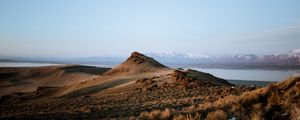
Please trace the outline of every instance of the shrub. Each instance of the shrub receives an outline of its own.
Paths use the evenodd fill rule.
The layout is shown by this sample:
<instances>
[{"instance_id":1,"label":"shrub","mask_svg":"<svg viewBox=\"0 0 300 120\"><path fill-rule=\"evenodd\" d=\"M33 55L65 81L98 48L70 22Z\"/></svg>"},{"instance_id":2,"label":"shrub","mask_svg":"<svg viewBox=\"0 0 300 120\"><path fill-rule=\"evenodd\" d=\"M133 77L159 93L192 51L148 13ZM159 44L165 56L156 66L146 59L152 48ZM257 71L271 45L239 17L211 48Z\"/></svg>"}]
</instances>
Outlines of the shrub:
<instances>
[{"instance_id":1,"label":"shrub","mask_svg":"<svg viewBox=\"0 0 300 120\"><path fill-rule=\"evenodd\" d=\"M166 119L170 117L171 115L171 110L168 108L167 108L162 112L161 113L161 119Z\"/></svg>"},{"instance_id":2,"label":"shrub","mask_svg":"<svg viewBox=\"0 0 300 120\"><path fill-rule=\"evenodd\" d=\"M159 119L161 112L160 110L155 110L153 111L140 113L142 114L138 117L141 119L153 119L151 120L155 119Z\"/></svg>"},{"instance_id":3,"label":"shrub","mask_svg":"<svg viewBox=\"0 0 300 120\"><path fill-rule=\"evenodd\" d=\"M262 113L255 112L257 113L252 113L251 118L251 120L263 120L264 119L261 114Z\"/></svg>"},{"instance_id":4,"label":"shrub","mask_svg":"<svg viewBox=\"0 0 300 120\"><path fill-rule=\"evenodd\" d=\"M201 114L197 113L194 115L191 114L183 115L182 114L174 116L173 120L197 120L201 119Z\"/></svg>"},{"instance_id":5,"label":"shrub","mask_svg":"<svg viewBox=\"0 0 300 120\"><path fill-rule=\"evenodd\" d=\"M227 120L228 118L226 113L222 110L217 110L212 112L211 112L207 114L206 119L207 120Z\"/></svg>"},{"instance_id":6,"label":"shrub","mask_svg":"<svg viewBox=\"0 0 300 120\"><path fill-rule=\"evenodd\" d=\"M171 116L172 111L175 111L173 110L168 109L170 108L166 108L164 111L156 110L148 112L146 112L140 113L142 114L138 117L141 119L152 119L150 120L159 119L169 119Z\"/></svg>"}]
</instances>

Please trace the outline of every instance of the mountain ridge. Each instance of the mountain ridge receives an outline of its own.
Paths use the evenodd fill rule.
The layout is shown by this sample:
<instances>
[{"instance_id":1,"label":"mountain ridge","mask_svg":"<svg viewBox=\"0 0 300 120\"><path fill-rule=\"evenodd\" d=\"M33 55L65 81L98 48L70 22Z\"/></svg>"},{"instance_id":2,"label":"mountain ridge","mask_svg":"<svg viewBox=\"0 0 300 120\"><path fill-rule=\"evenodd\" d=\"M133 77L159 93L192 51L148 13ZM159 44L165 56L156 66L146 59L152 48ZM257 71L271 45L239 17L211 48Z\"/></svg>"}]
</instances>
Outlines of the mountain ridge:
<instances>
[{"instance_id":1,"label":"mountain ridge","mask_svg":"<svg viewBox=\"0 0 300 120\"><path fill-rule=\"evenodd\" d=\"M180 119L180 115L190 114L185 118L199 118L198 114L204 119L216 116L214 115L208 115L217 110L223 110L222 115L229 119L234 117L238 119L246 119L252 117L248 115L249 111L255 107L254 111L259 110L263 117L278 117L288 118L299 115L292 112L291 106L297 106L294 101L298 101L299 95L299 78L284 82L279 85L274 85L261 89L255 86L236 86L221 78L216 77L208 73L189 69L185 70L181 69L168 68L152 58L137 52L133 52L129 58L121 64L111 69L100 69L93 67L85 66L72 66L25 68L2 68L2 75L6 76L8 82L16 83L3 87L4 83L0 83L0 88L2 85L2 92L12 92L8 88L17 90L14 93L5 95L0 97L0 119L65 119L69 118L76 119L167 119L177 118ZM14 88L27 86L29 84L23 82L32 82L31 88L36 91L20 91ZM45 84L38 84L46 77ZM63 81L71 83L62 85ZM58 84L49 86L53 82ZM258 106L262 102L265 106ZM78 80L78 75L83 76ZM21 76L21 81L17 80ZM268 101L263 99L268 97ZM286 102L281 102L286 99L287 98ZM199 111L194 114L193 111ZM281 100L275 99L280 97ZM15 74L18 70L19 74ZM250 113L258 113L252 111ZM260 90L265 90L266 92Z\"/></svg>"},{"instance_id":2,"label":"mountain ridge","mask_svg":"<svg viewBox=\"0 0 300 120\"><path fill-rule=\"evenodd\" d=\"M174 60L181 61L188 61L191 63L195 63L195 64L199 63L216 64L250 64L257 65L255 64L285 65L300 65L300 49L293 49L295 50L290 50L289 52L281 54L262 55L248 54L228 54L217 56L199 53L186 53L166 52L161 52L145 53L148 55L159 60L166 61Z\"/></svg>"},{"instance_id":3,"label":"mountain ridge","mask_svg":"<svg viewBox=\"0 0 300 120\"><path fill-rule=\"evenodd\" d=\"M105 75L122 74L136 74L140 73L149 72L162 69L169 69L169 68L150 57L144 55L140 53L135 51L131 55L127 60L120 64L116 66L110 70L103 74Z\"/></svg>"},{"instance_id":4,"label":"mountain ridge","mask_svg":"<svg viewBox=\"0 0 300 120\"><path fill-rule=\"evenodd\" d=\"M294 49L286 53L278 54L263 55L247 54L228 54L217 56L207 54L197 53L187 53L165 52L149 52L144 54L156 59L156 60L168 65L191 65L189 64L198 65L204 64L217 65L255 65L253 66L260 65L286 65L287 69L291 65L300 65L300 56L299 49ZM5 62L24 62L43 63L66 64L78 64L89 65L87 64L94 65L104 65L109 67L116 66L127 58L121 57L105 57L95 56L93 57L67 58L61 58L63 59L55 58L16 58L1 58L0 61Z\"/></svg>"}]
</instances>

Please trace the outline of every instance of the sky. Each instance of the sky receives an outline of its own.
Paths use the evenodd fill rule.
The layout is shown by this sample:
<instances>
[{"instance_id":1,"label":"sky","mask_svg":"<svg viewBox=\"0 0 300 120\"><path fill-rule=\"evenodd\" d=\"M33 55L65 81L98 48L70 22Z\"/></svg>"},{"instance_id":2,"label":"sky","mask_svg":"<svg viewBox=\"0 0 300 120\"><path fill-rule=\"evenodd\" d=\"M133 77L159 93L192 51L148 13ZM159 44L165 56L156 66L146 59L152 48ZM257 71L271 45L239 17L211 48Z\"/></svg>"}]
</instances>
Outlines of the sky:
<instances>
[{"instance_id":1,"label":"sky","mask_svg":"<svg viewBox=\"0 0 300 120\"><path fill-rule=\"evenodd\" d=\"M234 53L267 54L278 53L284 53L296 48L300 48L300 0L247 0L174 0L0 0L0 56L40 56L44 57L89 56L126 56L135 51L145 52L168 51L172 51L182 53L202 53L216 55Z\"/></svg>"}]
</instances>

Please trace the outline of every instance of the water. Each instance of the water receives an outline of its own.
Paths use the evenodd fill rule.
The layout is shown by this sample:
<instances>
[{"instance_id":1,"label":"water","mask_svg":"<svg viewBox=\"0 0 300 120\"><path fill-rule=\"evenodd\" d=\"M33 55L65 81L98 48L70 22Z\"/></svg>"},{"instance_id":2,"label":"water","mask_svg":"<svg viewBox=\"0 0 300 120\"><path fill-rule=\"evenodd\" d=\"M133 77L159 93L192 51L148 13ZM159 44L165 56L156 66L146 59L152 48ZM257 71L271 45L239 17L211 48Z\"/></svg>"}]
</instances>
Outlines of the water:
<instances>
[{"instance_id":1,"label":"water","mask_svg":"<svg viewBox=\"0 0 300 120\"><path fill-rule=\"evenodd\" d=\"M92 66L106 68L110 68L115 67L113 65L109 65L101 64L81 64L79 65Z\"/></svg>"},{"instance_id":2,"label":"water","mask_svg":"<svg viewBox=\"0 0 300 120\"><path fill-rule=\"evenodd\" d=\"M288 77L295 76L300 76L300 70L260 70L256 69L250 70L239 70L221 69L207 69L195 68L191 68L193 69L209 73L214 75L218 77L230 80L238 80L257 81L281 81L287 79Z\"/></svg>"},{"instance_id":3,"label":"water","mask_svg":"<svg viewBox=\"0 0 300 120\"><path fill-rule=\"evenodd\" d=\"M61 65L63 64L59 64L45 63L37 63L23 62L0 62L0 67L35 67L50 66Z\"/></svg>"}]
</instances>

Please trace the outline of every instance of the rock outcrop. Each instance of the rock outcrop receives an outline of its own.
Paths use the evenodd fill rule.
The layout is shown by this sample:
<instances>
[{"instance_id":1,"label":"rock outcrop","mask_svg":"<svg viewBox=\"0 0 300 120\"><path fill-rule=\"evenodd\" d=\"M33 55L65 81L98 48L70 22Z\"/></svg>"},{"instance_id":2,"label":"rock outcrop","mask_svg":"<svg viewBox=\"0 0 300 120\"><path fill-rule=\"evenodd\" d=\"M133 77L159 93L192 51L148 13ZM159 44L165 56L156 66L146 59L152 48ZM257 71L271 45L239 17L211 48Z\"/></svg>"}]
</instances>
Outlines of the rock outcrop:
<instances>
[{"instance_id":1,"label":"rock outcrop","mask_svg":"<svg viewBox=\"0 0 300 120\"><path fill-rule=\"evenodd\" d=\"M150 57L144 55L138 52L133 52L129 58L126 61L119 65L113 68L104 74L105 75L123 74L136 74L150 72L156 71L162 69L168 69L168 67L167 67Z\"/></svg>"}]
</instances>

